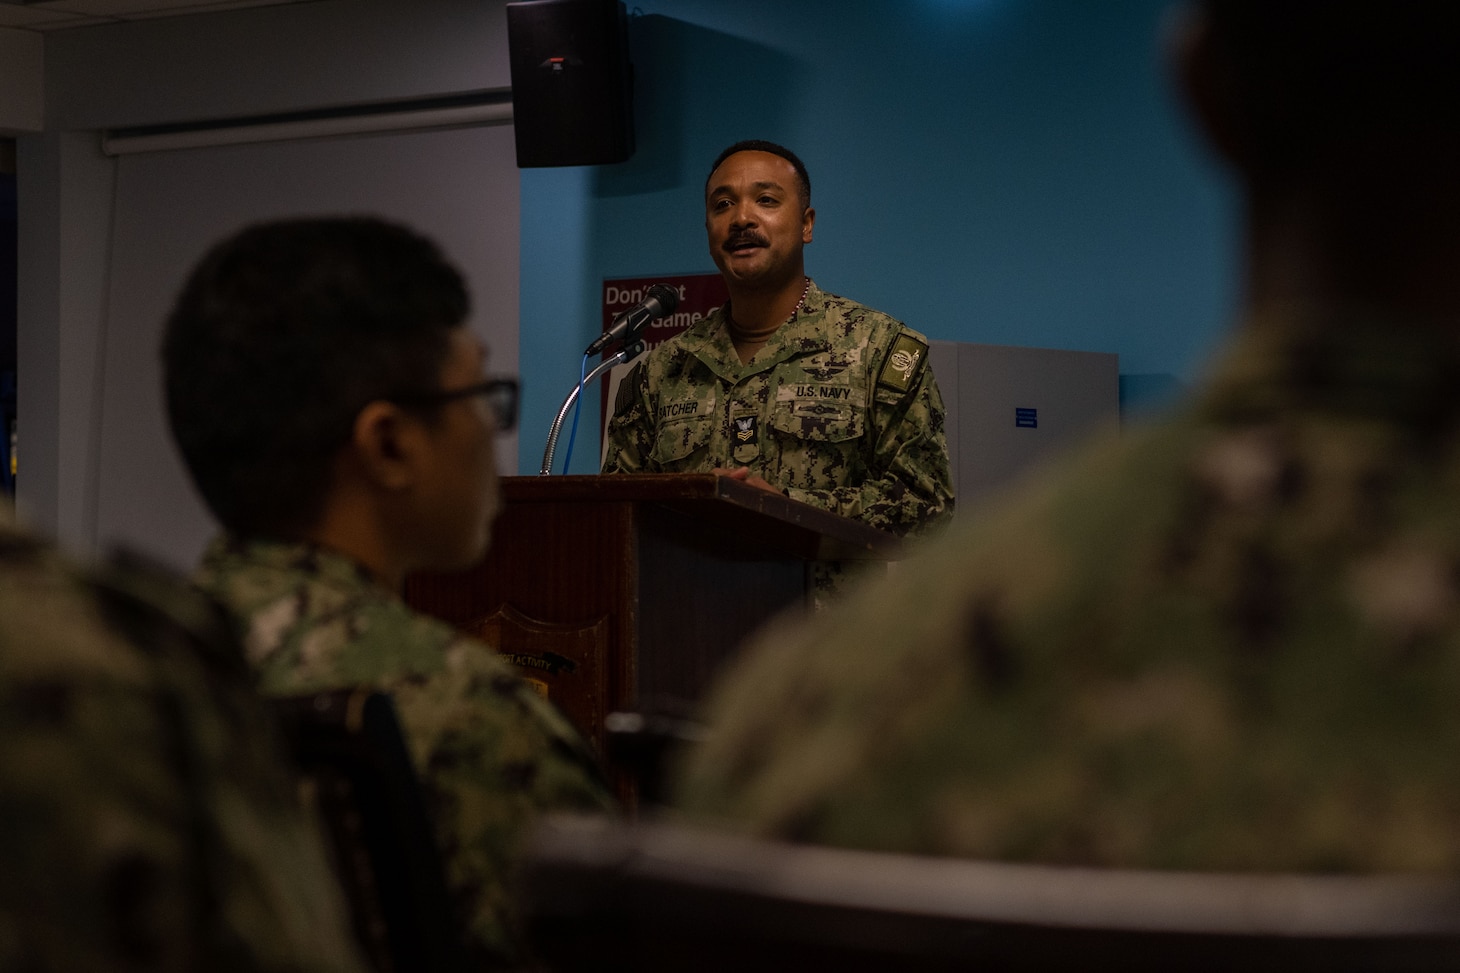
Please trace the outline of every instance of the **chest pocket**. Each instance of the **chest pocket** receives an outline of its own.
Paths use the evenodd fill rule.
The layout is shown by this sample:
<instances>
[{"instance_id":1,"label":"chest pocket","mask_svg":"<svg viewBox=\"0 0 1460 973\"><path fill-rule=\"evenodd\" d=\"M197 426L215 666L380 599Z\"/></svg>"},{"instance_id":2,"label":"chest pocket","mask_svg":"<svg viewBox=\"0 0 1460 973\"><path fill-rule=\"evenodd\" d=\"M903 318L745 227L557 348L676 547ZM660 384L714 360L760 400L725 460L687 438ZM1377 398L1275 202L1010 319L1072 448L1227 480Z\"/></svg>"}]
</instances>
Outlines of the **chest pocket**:
<instances>
[{"instance_id":1,"label":"chest pocket","mask_svg":"<svg viewBox=\"0 0 1460 973\"><path fill-rule=\"evenodd\" d=\"M770 425L777 433L792 439L817 443L842 443L859 439L863 436L867 403L867 389L844 382L792 382L782 383L777 390L777 400L770 418Z\"/></svg>"},{"instance_id":2,"label":"chest pocket","mask_svg":"<svg viewBox=\"0 0 1460 973\"><path fill-rule=\"evenodd\" d=\"M719 419L709 415L692 415L664 420L658 426L651 457L656 466L663 472L697 472L710 467L703 462Z\"/></svg>"}]
</instances>

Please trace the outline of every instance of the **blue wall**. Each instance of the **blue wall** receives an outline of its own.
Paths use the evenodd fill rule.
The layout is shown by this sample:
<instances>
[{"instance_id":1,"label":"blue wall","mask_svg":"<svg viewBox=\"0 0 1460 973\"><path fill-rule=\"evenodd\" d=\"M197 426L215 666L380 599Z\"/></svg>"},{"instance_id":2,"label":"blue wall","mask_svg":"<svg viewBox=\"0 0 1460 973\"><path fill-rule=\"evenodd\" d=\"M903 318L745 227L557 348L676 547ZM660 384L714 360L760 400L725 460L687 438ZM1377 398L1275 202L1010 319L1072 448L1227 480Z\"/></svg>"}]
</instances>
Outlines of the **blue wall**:
<instances>
[{"instance_id":1,"label":"blue wall","mask_svg":"<svg viewBox=\"0 0 1460 973\"><path fill-rule=\"evenodd\" d=\"M894 314L935 339L1119 352L1125 398L1134 406L1197 378L1224 331L1235 298L1235 223L1230 188L1196 140L1168 86L1159 43L1168 0L885 0L856 5L839 0L644 0L631 4L630 43L637 74L637 153L619 166L522 170L521 365L525 389L520 470L537 472L548 424L579 373L579 352L600 329L599 291L603 277L713 272L703 233L702 185L715 153L738 138L768 138L793 147L809 165L818 219L807 268L820 285ZM596 470L597 395L585 409L571 472Z\"/></svg>"}]
</instances>

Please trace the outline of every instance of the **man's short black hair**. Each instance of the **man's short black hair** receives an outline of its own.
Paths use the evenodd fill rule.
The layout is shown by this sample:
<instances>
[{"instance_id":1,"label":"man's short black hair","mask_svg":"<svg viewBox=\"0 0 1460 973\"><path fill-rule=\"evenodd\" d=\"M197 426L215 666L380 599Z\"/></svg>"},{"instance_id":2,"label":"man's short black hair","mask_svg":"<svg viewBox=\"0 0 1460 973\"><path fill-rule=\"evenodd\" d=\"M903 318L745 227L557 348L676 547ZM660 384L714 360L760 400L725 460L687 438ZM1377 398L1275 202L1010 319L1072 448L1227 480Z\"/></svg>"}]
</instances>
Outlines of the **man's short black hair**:
<instances>
[{"instance_id":1,"label":"man's short black hair","mask_svg":"<svg viewBox=\"0 0 1460 973\"><path fill-rule=\"evenodd\" d=\"M731 155L744 151L759 151L776 155L791 163L800 181L798 196L803 210L810 207L811 187L809 175L803 162L796 154L786 147L766 140L753 139L738 142L724 149L714 160L707 175L705 186L706 196L709 191L709 181L716 169Z\"/></svg>"},{"instance_id":2,"label":"man's short black hair","mask_svg":"<svg viewBox=\"0 0 1460 973\"><path fill-rule=\"evenodd\" d=\"M196 485L216 517L236 535L298 539L322 514L334 458L350 438L358 412L369 402L438 388L452 332L466 320L470 303L463 279L430 241L401 226L366 216L277 221L247 228L214 247L189 276L166 323L162 351L167 409L172 432Z\"/></svg>"},{"instance_id":3,"label":"man's short black hair","mask_svg":"<svg viewBox=\"0 0 1460 973\"><path fill-rule=\"evenodd\" d=\"M1455 141L1454 111L1460 106L1460 58L1455 54L1460 37L1460 3L1450 0L1244 0L1199 0L1232 83L1237 107L1247 117L1270 163L1317 160L1358 147L1376 148L1389 138L1403 138L1402 152L1432 137Z\"/></svg>"}]
</instances>

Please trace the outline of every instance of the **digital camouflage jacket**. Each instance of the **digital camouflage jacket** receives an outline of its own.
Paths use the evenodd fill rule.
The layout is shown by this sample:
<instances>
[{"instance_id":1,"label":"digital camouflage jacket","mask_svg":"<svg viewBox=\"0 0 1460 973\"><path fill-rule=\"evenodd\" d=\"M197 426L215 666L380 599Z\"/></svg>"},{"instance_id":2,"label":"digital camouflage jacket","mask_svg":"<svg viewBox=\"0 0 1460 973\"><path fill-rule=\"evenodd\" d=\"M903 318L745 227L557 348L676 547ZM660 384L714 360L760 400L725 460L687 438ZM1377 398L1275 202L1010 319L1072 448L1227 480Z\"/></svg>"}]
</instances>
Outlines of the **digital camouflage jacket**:
<instances>
[{"instance_id":1,"label":"digital camouflage jacket","mask_svg":"<svg viewBox=\"0 0 1460 973\"><path fill-rule=\"evenodd\" d=\"M1460 331L1294 308L1252 321L1212 382L1184 409L1162 424L1112 437L934 540L888 579L853 590L837 610L764 632L740 657L708 710L710 734L679 783L679 802L695 816L764 834L830 844L1030 862L1207 870L1335 871L1460 870L1460 568Z\"/></svg>"},{"instance_id":2,"label":"digital camouflage jacket","mask_svg":"<svg viewBox=\"0 0 1460 973\"><path fill-rule=\"evenodd\" d=\"M15 529L6 515L0 525L0 972L80 971L348 973L363 970L317 822L302 813L285 749L254 687L239 645L219 610L182 581L137 564L90 570L63 561L50 547Z\"/></svg>"},{"instance_id":3,"label":"digital camouflage jacket","mask_svg":"<svg viewBox=\"0 0 1460 973\"><path fill-rule=\"evenodd\" d=\"M622 380L609 427L603 472L707 472L717 467L746 467L794 499L900 534L915 532L952 514L953 498L942 400L928 360L927 340L887 315L821 290L811 283L799 311L773 334L748 365L742 365L725 326L724 307L657 347Z\"/></svg>"},{"instance_id":4,"label":"digital camouflage jacket","mask_svg":"<svg viewBox=\"0 0 1460 973\"><path fill-rule=\"evenodd\" d=\"M363 685L392 693L435 823L459 917L481 964L495 967L526 963L506 882L520 841L538 814L550 810L607 811L612 802L591 752L561 714L533 692L491 648L413 610L349 558L311 545L218 539L205 554L198 582L240 617L247 659L259 674L261 691L279 696Z\"/></svg>"}]
</instances>

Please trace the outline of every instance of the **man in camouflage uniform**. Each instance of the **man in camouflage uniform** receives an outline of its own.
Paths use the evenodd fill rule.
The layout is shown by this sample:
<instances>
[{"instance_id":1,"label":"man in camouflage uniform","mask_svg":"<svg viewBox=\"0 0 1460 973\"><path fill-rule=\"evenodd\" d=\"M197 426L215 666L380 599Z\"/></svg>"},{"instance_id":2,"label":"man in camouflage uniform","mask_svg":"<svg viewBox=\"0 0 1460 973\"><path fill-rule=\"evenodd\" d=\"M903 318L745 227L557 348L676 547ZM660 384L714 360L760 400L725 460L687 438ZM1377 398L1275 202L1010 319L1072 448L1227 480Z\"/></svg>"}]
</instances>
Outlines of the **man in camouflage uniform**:
<instances>
[{"instance_id":1,"label":"man in camouflage uniform","mask_svg":"<svg viewBox=\"0 0 1460 973\"><path fill-rule=\"evenodd\" d=\"M1460 487L1460 221L1459 65L1452 0L1383 5L1355 0L1206 0L1191 12L1180 50L1184 87L1218 150L1237 168L1248 204L1246 305L1241 332L1212 381L1170 421L1101 445L940 539L890 579L809 626L785 623L757 639L718 693L708 713L713 733L679 782L679 802L694 815L766 835L849 846L1033 862L1210 870L1457 871L1460 863Z\"/></svg>"},{"instance_id":2,"label":"man in camouflage uniform","mask_svg":"<svg viewBox=\"0 0 1460 973\"><path fill-rule=\"evenodd\" d=\"M920 530L952 513L953 501L942 401L930 367L926 339L887 315L820 290L804 273L803 246L811 241L814 217L806 168L791 151L768 142L750 141L730 146L716 159L706 185L706 224L711 254L727 284L731 301L680 335L655 348L622 382L610 423L603 472L716 472L899 534Z\"/></svg>"},{"instance_id":3,"label":"man in camouflage uniform","mask_svg":"<svg viewBox=\"0 0 1460 973\"><path fill-rule=\"evenodd\" d=\"M301 813L279 740L254 691L239 648L224 621L199 594L136 565L87 571L62 561L51 548L14 528L6 512L0 519L0 818L0 971L177 971L215 970L340 973L362 970L316 824Z\"/></svg>"},{"instance_id":4,"label":"man in camouflage uniform","mask_svg":"<svg viewBox=\"0 0 1460 973\"><path fill-rule=\"evenodd\" d=\"M191 275L168 322L163 351L170 424L195 483L228 532L209 548L198 581L239 616L249 659L266 693L284 695L361 685L392 693L428 798L451 888L478 964L490 969L525 962L505 883L519 841L537 813L547 809L607 810L611 801L590 752L560 714L530 690L491 649L407 608L399 594L408 572L464 568L482 555L499 502L492 438L515 421L516 382L484 379L484 350L463 323L469 310L464 283L431 243L404 229L372 219L320 219L253 226L216 247Z\"/></svg>"}]
</instances>

